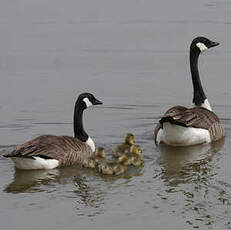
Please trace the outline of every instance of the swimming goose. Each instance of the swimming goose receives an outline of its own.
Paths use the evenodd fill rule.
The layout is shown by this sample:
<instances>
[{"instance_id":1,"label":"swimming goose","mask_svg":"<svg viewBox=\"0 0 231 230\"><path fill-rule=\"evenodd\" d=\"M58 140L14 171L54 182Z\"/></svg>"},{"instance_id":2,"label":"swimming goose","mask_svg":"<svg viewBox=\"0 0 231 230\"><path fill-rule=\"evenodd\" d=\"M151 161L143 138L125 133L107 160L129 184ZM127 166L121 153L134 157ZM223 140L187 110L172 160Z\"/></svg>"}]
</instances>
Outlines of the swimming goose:
<instances>
[{"instance_id":1,"label":"swimming goose","mask_svg":"<svg viewBox=\"0 0 231 230\"><path fill-rule=\"evenodd\" d=\"M212 47L219 45L219 43L210 40L204 37L196 37L192 42L190 48L190 64L193 88L193 108L188 108L181 106L176 106L169 109L159 121L155 129L154 134L155 142L156 144L163 143L174 146L187 146L206 143L212 142L218 140L224 136L224 129L217 116L212 110L201 84L198 68L198 60L200 53Z\"/></svg>"},{"instance_id":2,"label":"swimming goose","mask_svg":"<svg viewBox=\"0 0 231 230\"><path fill-rule=\"evenodd\" d=\"M76 163L80 163L94 155L95 149L95 145L92 139L88 135L85 131L83 127L83 111L87 108L93 105L98 105L103 103L96 99L93 94L87 93L83 93L79 95L79 96L75 104L74 113L74 137L66 136L44 135L38 137L21 145L16 146L10 153L4 155L4 157L8 157L12 159L15 164L15 167L19 169L52 169L57 167L64 166L72 165Z\"/></svg>"}]
</instances>

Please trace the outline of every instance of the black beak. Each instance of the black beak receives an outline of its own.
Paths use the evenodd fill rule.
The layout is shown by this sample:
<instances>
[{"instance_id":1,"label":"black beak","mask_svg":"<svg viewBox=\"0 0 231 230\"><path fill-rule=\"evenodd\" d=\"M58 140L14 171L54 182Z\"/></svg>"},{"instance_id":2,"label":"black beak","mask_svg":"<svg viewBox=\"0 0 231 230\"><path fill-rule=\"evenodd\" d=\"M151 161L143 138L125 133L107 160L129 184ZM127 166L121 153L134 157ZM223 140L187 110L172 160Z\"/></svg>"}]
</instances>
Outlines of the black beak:
<instances>
[{"instance_id":1,"label":"black beak","mask_svg":"<svg viewBox=\"0 0 231 230\"><path fill-rule=\"evenodd\" d=\"M211 41L209 46L211 46L208 48L214 47L220 45L218 44L220 43L216 42Z\"/></svg>"},{"instance_id":2,"label":"black beak","mask_svg":"<svg viewBox=\"0 0 231 230\"><path fill-rule=\"evenodd\" d=\"M97 105L104 104L102 102L97 99L94 99L93 104L93 105Z\"/></svg>"}]
</instances>

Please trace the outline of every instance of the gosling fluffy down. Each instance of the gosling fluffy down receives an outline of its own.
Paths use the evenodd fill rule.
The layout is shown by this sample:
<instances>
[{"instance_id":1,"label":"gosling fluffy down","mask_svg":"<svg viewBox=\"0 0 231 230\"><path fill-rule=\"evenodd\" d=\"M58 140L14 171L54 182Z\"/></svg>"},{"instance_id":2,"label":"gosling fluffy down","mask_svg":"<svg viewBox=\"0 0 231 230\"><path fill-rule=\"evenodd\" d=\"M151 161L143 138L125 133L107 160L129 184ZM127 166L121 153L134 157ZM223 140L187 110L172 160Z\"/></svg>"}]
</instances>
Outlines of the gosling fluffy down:
<instances>
[{"instance_id":1,"label":"gosling fluffy down","mask_svg":"<svg viewBox=\"0 0 231 230\"><path fill-rule=\"evenodd\" d=\"M112 155L117 158L121 156L124 153L128 153L130 150L130 148L133 144L134 146L134 135L130 133L127 133L124 138L124 143L118 145L114 147L114 149L112 151Z\"/></svg>"}]
</instances>

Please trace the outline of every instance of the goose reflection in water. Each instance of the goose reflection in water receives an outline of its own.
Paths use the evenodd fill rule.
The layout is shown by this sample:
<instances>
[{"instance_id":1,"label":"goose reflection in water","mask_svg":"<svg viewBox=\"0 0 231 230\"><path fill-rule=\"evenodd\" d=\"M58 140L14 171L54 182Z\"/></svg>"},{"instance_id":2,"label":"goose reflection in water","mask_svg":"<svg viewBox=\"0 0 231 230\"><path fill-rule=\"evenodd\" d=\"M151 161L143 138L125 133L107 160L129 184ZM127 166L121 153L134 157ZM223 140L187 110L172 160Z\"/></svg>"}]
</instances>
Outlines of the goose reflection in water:
<instances>
[{"instance_id":1,"label":"goose reflection in water","mask_svg":"<svg viewBox=\"0 0 231 230\"><path fill-rule=\"evenodd\" d=\"M210 162L215 154L220 151L224 144L224 138L218 141L210 144L198 145L187 147L174 147L162 144L159 147L160 152L159 163L162 168L162 172L161 177L168 185L172 186L176 186L182 183L184 184L189 182L195 179L194 175L200 173L204 174L208 174L212 166L208 166L208 162Z\"/></svg>"},{"instance_id":2,"label":"goose reflection in water","mask_svg":"<svg viewBox=\"0 0 231 230\"><path fill-rule=\"evenodd\" d=\"M45 191L41 188L41 185L48 185L52 183L53 181L57 181L57 177L59 177L59 172L58 168L53 170L40 170L36 171L32 170L28 171L20 170L15 170L13 182L10 183L4 190L4 192L11 193L26 193L41 192Z\"/></svg>"},{"instance_id":3,"label":"goose reflection in water","mask_svg":"<svg viewBox=\"0 0 231 230\"><path fill-rule=\"evenodd\" d=\"M125 178L125 186L127 181L134 176L141 176L142 167L133 167L124 174L120 176L106 176L98 174L95 170L83 168L77 165L69 167L47 170L15 170L14 177L13 181L5 187L4 192L16 194L17 193L27 193L29 194L41 192L47 192L51 193L56 190L64 190L63 192L65 193L67 198L75 199L75 201L78 205L76 206L83 205L82 204L86 207L93 207L98 208L103 202L105 193L107 192L107 188L111 187L114 183L115 188L117 185L117 180L121 178ZM105 190L105 182L107 187ZM60 185L67 185L65 186L58 186Z\"/></svg>"},{"instance_id":4,"label":"goose reflection in water","mask_svg":"<svg viewBox=\"0 0 231 230\"><path fill-rule=\"evenodd\" d=\"M89 181L85 178L91 178L91 176L94 176L92 171L83 169L78 166L69 167L49 170L15 170L14 179L10 184L5 187L4 192L9 193L26 193L30 194L40 192L50 192L55 191L59 185L71 185L68 187L69 191L67 191L67 187L65 187L65 192L67 197L72 198L77 198L77 203L81 203L87 206L95 207L99 205L99 203L102 199L97 192L98 191L94 192L95 188L89 185ZM58 189L62 190L64 187L62 186Z\"/></svg>"}]
</instances>

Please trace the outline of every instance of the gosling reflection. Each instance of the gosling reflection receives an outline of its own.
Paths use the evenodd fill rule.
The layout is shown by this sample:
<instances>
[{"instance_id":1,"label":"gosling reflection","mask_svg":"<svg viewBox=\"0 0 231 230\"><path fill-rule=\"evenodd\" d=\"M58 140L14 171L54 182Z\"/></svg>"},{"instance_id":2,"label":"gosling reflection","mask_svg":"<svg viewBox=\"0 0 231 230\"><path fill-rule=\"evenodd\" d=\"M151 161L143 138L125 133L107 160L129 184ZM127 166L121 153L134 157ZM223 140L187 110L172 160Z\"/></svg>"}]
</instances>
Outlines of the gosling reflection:
<instances>
[{"instance_id":1,"label":"gosling reflection","mask_svg":"<svg viewBox=\"0 0 231 230\"><path fill-rule=\"evenodd\" d=\"M224 144L224 138L218 141L210 144L190 146L188 147L174 147L166 145L160 145L159 148L160 152L159 163L162 168L162 179L170 185L172 186L176 186L179 184L186 183L192 179L196 172L200 172L202 169L206 174L205 170L212 170L208 168L210 167L205 167L209 161L211 161L214 155L219 151L220 151Z\"/></svg>"}]
</instances>

